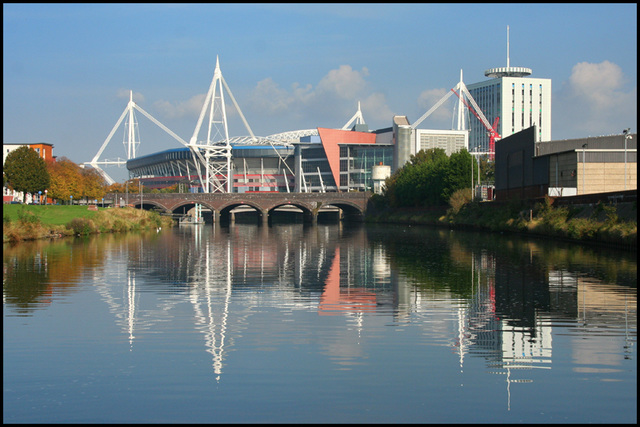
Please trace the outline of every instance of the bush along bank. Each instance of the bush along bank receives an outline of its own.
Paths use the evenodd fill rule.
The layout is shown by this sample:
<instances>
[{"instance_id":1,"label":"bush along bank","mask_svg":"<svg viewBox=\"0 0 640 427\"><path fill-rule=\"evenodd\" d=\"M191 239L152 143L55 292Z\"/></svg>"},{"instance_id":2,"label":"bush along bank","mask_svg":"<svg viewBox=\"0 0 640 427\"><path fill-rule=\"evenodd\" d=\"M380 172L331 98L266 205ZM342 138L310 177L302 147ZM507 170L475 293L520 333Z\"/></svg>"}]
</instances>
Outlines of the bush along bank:
<instances>
[{"instance_id":1,"label":"bush along bank","mask_svg":"<svg viewBox=\"0 0 640 427\"><path fill-rule=\"evenodd\" d=\"M17 219L12 219L3 214L3 242L12 242L69 236L84 236L94 234L145 230L172 227L174 222L171 218L160 215L156 212L130 208L114 208L100 210L90 217L78 217L72 219L64 225L45 224L36 211L19 210Z\"/></svg>"},{"instance_id":2,"label":"bush along bank","mask_svg":"<svg viewBox=\"0 0 640 427\"><path fill-rule=\"evenodd\" d=\"M535 203L516 201L508 203L460 201L460 196L453 194L449 207L419 208L406 208L402 209L376 206L366 216L366 222L417 224L443 226L451 228L484 230L495 232L511 232L559 239L610 245L633 251L637 251L637 202L613 205L601 202L595 205L553 206L553 200L547 197L543 200Z\"/></svg>"}]
</instances>

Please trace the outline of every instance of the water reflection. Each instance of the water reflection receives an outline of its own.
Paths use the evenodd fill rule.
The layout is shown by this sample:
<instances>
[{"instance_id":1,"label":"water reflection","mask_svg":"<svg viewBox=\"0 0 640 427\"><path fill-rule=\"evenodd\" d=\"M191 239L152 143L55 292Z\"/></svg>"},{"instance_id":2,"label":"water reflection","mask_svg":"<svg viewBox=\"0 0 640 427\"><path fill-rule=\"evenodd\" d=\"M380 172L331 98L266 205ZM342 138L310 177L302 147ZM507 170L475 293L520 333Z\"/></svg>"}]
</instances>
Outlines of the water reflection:
<instances>
[{"instance_id":1,"label":"water reflection","mask_svg":"<svg viewBox=\"0 0 640 427\"><path fill-rule=\"evenodd\" d=\"M573 371L606 374L620 372L622 360L632 358L637 337L637 266L634 255L595 248L510 237L413 227L282 224L269 226L233 224L229 226L185 227L160 233L101 236L97 238L5 246L3 256L3 300L7 316L29 316L91 283L134 352L136 339L183 316L188 305L193 328L201 334L204 350L210 354L213 376L220 381L237 340L254 327L250 320L262 310L279 309L283 314L282 333L300 333L286 323L286 315L297 310L322 316L344 316L349 331L324 345L337 364L348 366L365 357L360 342L362 332L384 318L387 326L420 327L428 344L449 346L462 373L470 357L483 359L487 372L506 377L507 409L511 408L512 385L532 383L531 370L552 370L554 336L560 333L574 338L571 350ZM618 352L597 350L624 333L624 350Z\"/></svg>"}]
</instances>

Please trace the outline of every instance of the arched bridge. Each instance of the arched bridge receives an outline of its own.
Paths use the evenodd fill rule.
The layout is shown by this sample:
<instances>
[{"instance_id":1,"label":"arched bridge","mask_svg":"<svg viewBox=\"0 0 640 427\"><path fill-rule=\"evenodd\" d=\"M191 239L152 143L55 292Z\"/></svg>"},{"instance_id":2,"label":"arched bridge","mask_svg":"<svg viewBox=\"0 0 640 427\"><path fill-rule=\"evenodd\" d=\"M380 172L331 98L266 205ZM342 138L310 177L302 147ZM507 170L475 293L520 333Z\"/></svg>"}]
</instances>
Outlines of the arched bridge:
<instances>
[{"instance_id":1,"label":"arched bridge","mask_svg":"<svg viewBox=\"0 0 640 427\"><path fill-rule=\"evenodd\" d=\"M185 214L197 204L213 212L213 220L217 222L222 217L228 216L232 210L241 206L248 206L258 212L263 222L267 222L270 215L280 208L287 207L294 207L300 209L306 222L316 222L319 214L322 210L333 207L339 209L343 218L354 220L362 220L366 211L368 201L372 194L368 192L322 193L285 193L274 192L270 193L179 193L143 194L141 199L140 194L128 194L128 203L135 207L149 210L154 209L166 214Z\"/></svg>"}]
</instances>

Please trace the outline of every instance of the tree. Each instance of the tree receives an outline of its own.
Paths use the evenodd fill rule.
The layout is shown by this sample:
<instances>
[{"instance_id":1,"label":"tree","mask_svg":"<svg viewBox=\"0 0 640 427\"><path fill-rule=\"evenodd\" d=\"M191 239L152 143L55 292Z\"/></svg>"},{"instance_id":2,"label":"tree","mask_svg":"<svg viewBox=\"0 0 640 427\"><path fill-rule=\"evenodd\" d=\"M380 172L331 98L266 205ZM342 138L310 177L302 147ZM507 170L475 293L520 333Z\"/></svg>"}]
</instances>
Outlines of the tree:
<instances>
[{"instance_id":1,"label":"tree","mask_svg":"<svg viewBox=\"0 0 640 427\"><path fill-rule=\"evenodd\" d=\"M480 164L481 182L494 182L495 178L495 162L488 159L488 156L484 156L480 158Z\"/></svg>"},{"instance_id":2,"label":"tree","mask_svg":"<svg viewBox=\"0 0 640 427\"><path fill-rule=\"evenodd\" d=\"M9 153L4 164L3 171L10 188L16 191L23 192L23 202L25 193L37 193L48 189L50 182L50 175L44 160L31 148L25 145Z\"/></svg>"},{"instance_id":3,"label":"tree","mask_svg":"<svg viewBox=\"0 0 640 427\"><path fill-rule=\"evenodd\" d=\"M96 170L92 168L85 168L80 170L82 179L82 190L83 196L87 199L96 199L103 198L106 193L106 184L104 179L100 173Z\"/></svg>"},{"instance_id":4,"label":"tree","mask_svg":"<svg viewBox=\"0 0 640 427\"><path fill-rule=\"evenodd\" d=\"M400 207L438 206L447 204L452 194L461 189L470 187L471 168L476 166L467 150L455 153L448 157L443 149L431 149L429 150L422 150L412 156L406 164L385 181L385 190L383 194L389 206Z\"/></svg>"},{"instance_id":5,"label":"tree","mask_svg":"<svg viewBox=\"0 0 640 427\"><path fill-rule=\"evenodd\" d=\"M123 183L117 183L117 182L110 185L106 188L106 192L109 193L125 193L126 191L125 184Z\"/></svg>"},{"instance_id":6,"label":"tree","mask_svg":"<svg viewBox=\"0 0 640 427\"><path fill-rule=\"evenodd\" d=\"M78 201L83 195L81 168L69 159L63 157L49 164L49 170L51 177L51 183L49 193L49 197L63 201L70 201L72 197Z\"/></svg>"}]
</instances>

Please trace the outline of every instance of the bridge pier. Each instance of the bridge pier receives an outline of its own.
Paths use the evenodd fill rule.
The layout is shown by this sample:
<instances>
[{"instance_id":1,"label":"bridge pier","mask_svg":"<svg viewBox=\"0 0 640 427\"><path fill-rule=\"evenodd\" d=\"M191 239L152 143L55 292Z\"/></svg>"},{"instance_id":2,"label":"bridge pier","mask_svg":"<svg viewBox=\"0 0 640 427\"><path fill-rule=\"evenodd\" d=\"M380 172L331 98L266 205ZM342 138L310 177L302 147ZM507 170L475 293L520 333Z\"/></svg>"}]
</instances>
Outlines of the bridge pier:
<instances>
[{"instance_id":1,"label":"bridge pier","mask_svg":"<svg viewBox=\"0 0 640 427\"><path fill-rule=\"evenodd\" d=\"M317 208L309 211L307 211L303 213L303 221L306 223L310 223L314 225L317 224L318 212Z\"/></svg>"},{"instance_id":2,"label":"bridge pier","mask_svg":"<svg viewBox=\"0 0 640 427\"><path fill-rule=\"evenodd\" d=\"M340 218L334 214L337 220L361 219L365 212L370 193L274 193L246 193L178 193L144 194L144 207L163 210L168 213L183 214L195 205L199 204L211 211L213 222L223 222L239 220L247 209L238 210L237 215L231 214L229 210L245 205L255 209L260 217L257 222L265 225L269 223L270 212L283 206L293 206L302 211L304 216L304 222L313 224L324 220L326 206L333 206L341 211ZM128 194L129 203L134 205L142 201L138 194ZM283 210L287 214L296 213L291 215L292 222L298 214L295 210L288 208ZM121 195L111 195L116 200Z\"/></svg>"}]
</instances>

